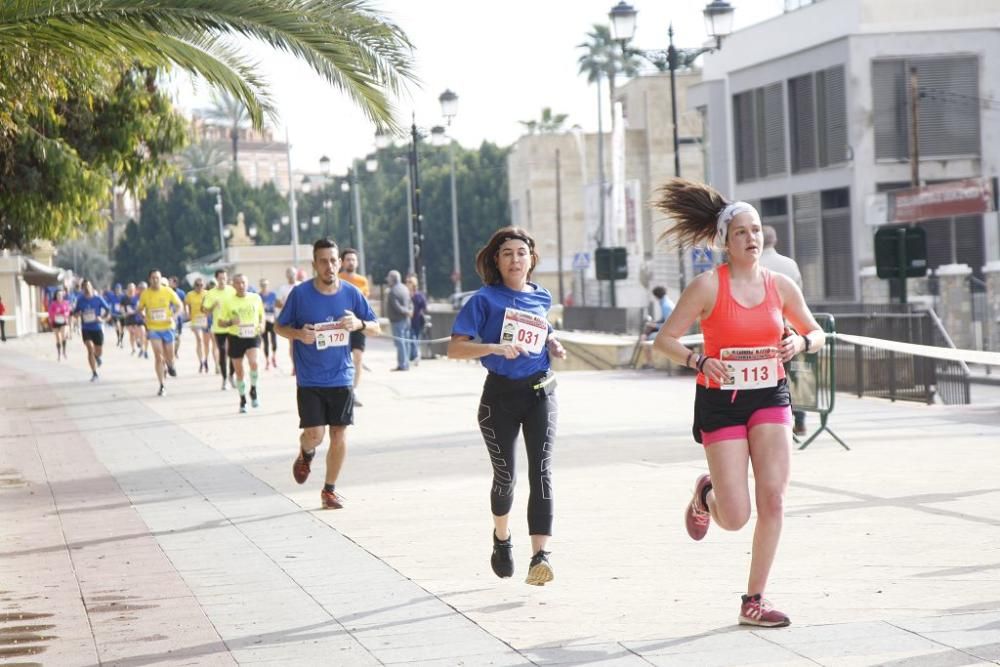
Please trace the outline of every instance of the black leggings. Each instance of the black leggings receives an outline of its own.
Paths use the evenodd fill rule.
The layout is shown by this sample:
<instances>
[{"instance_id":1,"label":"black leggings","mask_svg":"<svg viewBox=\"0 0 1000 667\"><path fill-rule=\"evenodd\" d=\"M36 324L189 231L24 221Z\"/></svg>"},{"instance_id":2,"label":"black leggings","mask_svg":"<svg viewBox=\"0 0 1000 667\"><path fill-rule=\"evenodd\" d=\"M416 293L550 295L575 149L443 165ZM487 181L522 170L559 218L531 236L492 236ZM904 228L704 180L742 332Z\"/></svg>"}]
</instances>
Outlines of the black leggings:
<instances>
[{"instance_id":1,"label":"black leggings","mask_svg":"<svg viewBox=\"0 0 1000 667\"><path fill-rule=\"evenodd\" d=\"M558 406L554 392L554 377L545 388L534 389L543 376L525 380L512 380L491 373L485 382L478 415L479 425L493 466L493 478L490 495L492 513L497 516L507 515L511 510L516 479L516 443L519 430L523 432L528 461L529 485L530 489L527 512L530 535L551 535L554 511L551 468L557 425Z\"/></svg>"},{"instance_id":2,"label":"black leggings","mask_svg":"<svg viewBox=\"0 0 1000 667\"><path fill-rule=\"evenodd\" d=\"M225 333L215 333L214 335L219 355L219 362L220 370L223 380L227 380L227 367L230 375L234 373L233 363L228 354L228 349L229 335Z\"/></svg>"},{"instance_id":3,"label":"black leggings","mask_svg":"<svg viewBox=\"0 0 1000 667\"><path fill-rule=\"evenodd\" d=\"M265 322L265 328L262 338L265 358L266 357L270 356L270 349L277 353L277 338L273 322ZM270 340L270 347L269 344L269 338Z\"/></svg>"}]
</instances>

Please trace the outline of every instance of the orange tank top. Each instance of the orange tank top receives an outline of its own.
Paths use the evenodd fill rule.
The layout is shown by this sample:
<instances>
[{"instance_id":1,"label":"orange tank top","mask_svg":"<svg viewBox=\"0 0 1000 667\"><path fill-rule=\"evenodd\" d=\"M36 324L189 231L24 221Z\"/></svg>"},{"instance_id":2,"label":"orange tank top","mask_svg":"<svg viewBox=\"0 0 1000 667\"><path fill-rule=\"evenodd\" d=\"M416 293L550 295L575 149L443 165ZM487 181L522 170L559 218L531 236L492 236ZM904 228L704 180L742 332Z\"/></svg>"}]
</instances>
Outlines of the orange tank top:
<instances>
[{"instance_id":1,"label":"orange tank top","mask_svg":"<svg viewBox=\"0 0 1000 667\"><path fill-rule=\"evenodd\" d=\"M761 268L766 293L762 302L752 307L743 306L731 296L729 265L724 263L717 268L718 288L715 304L709 316L700 321L704 339L704 353L710 357L719 358L721 349L732 347L752 347L779 346L784 331L783 304L772 273L766 269ZM698 374L697 381L711 388L720 388L717 383L708 381L703 374ZM778 379L785 378L784 367L778 363Z\"/></svg>"}]
</instances>

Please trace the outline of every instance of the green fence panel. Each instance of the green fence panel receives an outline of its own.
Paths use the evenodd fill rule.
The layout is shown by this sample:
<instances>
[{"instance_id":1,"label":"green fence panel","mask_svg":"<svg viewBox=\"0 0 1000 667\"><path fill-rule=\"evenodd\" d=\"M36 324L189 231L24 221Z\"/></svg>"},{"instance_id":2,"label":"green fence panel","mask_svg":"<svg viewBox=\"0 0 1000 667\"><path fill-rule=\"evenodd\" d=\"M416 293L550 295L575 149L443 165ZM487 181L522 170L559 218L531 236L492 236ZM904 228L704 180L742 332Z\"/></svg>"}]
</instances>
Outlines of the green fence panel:
<instances>
[{"instance_id":1,"label":"green fence panel","mask_svg":"<svg viewBox=\"0 0 1000 667\"><path fill-rule=\"evenodd\" d=\"M802 440L796 439L800 449L804 449L824 431L828 433L845 449L850 449L843 440L829 428L829 419L834 409L836 388L835 365L836 346L835 337L836 329L834 315L826 313L815 313L814 317L827 334L826 341L822 348L814 353L799 355L790 362L787 369L789 388L794 409L818 414L820 425L814 432Z\"/></svg>"}]
</instances>

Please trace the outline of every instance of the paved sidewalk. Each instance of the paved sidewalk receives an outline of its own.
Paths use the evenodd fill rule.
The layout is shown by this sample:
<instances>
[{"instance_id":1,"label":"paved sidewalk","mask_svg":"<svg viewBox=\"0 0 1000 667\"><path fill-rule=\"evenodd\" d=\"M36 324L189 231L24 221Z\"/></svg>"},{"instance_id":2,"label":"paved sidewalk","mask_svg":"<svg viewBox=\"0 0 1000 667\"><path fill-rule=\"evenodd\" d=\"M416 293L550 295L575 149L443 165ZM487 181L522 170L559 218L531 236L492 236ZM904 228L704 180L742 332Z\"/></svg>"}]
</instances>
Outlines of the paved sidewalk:
<instances>
[{"instance_id":1,"label":"paved sidewalk","mask_svg":"<svg viewBox=\"0 0 1000 667\"><path fill-rule=\"evenodd\" d=\"M557 519L552 547L556 581L540 589L522 583L530 553L525 524L526 485L518 491L513 524L517 570L512 580L497 580L490 571L489 470L474 418L482 371L475 363L429 360L407 373L388 373L395 355L387 341L371 342L345 469L338 487L348 499L344 511L319 510L322 455L308 484L297 486L289 473L297 444L293 378L284 370L262 372L262 408L239 416L235 391L220 392L217 376L198 376L189 336L166 397L157 398L151 363L109 347L100 383L90 384L80 339L70 341L70 362L55 362L49 335L0 344L0 601L0 664L91 665L377 665L401 663L423 665L975 665L1000 660L1000 405L945 407L858 400L840 394L832 425L853 451L823 435L805 452L796 452L783 541L768 595L795 623L784 630L749 630L735 624L748 564L751 532L726 533L713 526L704 542L692 543L684 533L681 513L704 457L690 437L691 382L648 372L567 372L560 375L560 429L555 464Z\"/></svg>"}]
</instances>

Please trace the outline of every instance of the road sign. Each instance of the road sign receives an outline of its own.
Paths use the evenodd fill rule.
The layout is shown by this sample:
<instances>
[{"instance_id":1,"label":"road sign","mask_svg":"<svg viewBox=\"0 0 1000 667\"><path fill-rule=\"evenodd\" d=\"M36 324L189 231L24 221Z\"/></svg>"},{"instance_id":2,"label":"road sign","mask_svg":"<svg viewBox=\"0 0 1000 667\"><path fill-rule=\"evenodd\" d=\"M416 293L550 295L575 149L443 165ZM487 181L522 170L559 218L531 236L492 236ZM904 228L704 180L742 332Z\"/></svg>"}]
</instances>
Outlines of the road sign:
<instances>
[{"instance_id":1,"label":"road sign","mask_svg":"<svg viewBox=\"0 0 1000 667\"><path fill-rule=\"evenodd\" d=\"M691 249L691 260L693 272L697 274L710 270L715 266L713 249L707 248L702 248L696 247Z\"/></svg>"},{"instance_id":2,"label":"road sign","mask_svg":"<svg viewBox=\"0 0 1000 667\"><path fill-rule=\"evenodd\" d=\"M572 265L574 270L586 270L590 265L590 257L589 253L583 252L574 253Z\"/></svg>"}]
</instances>

